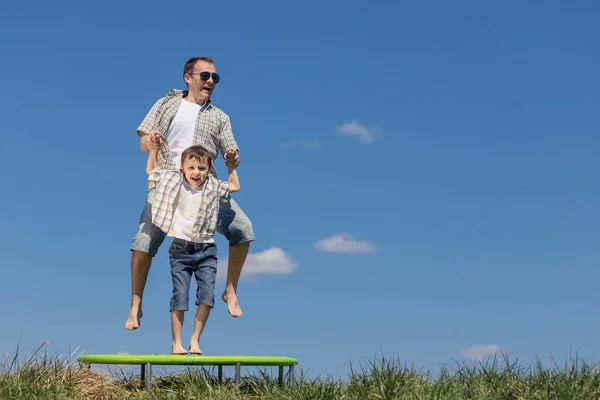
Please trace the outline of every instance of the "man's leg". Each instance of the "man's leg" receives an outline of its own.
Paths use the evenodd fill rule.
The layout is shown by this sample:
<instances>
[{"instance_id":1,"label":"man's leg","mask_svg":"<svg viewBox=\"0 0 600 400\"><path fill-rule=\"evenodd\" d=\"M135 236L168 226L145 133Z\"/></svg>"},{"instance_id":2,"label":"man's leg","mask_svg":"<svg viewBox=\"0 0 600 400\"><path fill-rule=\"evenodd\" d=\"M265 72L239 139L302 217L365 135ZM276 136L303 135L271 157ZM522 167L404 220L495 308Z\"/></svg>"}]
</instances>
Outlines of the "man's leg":
<instances>
[{"instance_id":1,"label":"man's leg","mask_svg":"<svg viewBox=\"0 0 600 400\"><path fill-rule=\"evenodd\" d=\"M143 315L142 309L141 307L143 294L152 260L152 258L148 253L132 250L131 267L131 290L132 294L130 311L124 327L128 330L134 330L139 328L140 320Z\"/></svg>"},{"instance_id":2,"label":"man's leg","mask_svg":"<svg viewBox=\"0 0 600 400\"><path fill-rule=\"evenodd\" d=\"M145 205L141 214L139 222L138 231L133 240L131 248L132 253L131 262L131 302L130 311L125 324L125 329L132 330L139 328L142 315L142 302L143 294L152 260L164 240L166 234L152 224L151 210L151 206L155 193L156 189L151 189L148 193Z\"/></svg>"},{"instance_id":3,"label":"man's leg","mask_svg":"<svg viewBox=\"0 0 600 400\"><path fill-rule=\"evenodd\" d=\"M218 232L224 235L229 240L229 254L226 287L221 299L228 304L228 312L233 317L238 317L243 314L239 305L237 294L237 284L250 247L250 242L255 240L252 223L239 206L230 196L227 200L222 200L220 206Z\"/></svg>"},{"instance_id":4,"label":"man's leg","mask_svg":"<svg viewBox=\"0 0 600 400\"><path fill-rule=\"evenodd\" d=\"M250 242L245 242L231 246L230 244L229 251L228 266L226 286L225 290L222 296L223 301L228 304L228 311L232 317L237 317L242 316L242 313L237 296L237 286L239 278L249 250Z\"/></svg>"}]
</instances>

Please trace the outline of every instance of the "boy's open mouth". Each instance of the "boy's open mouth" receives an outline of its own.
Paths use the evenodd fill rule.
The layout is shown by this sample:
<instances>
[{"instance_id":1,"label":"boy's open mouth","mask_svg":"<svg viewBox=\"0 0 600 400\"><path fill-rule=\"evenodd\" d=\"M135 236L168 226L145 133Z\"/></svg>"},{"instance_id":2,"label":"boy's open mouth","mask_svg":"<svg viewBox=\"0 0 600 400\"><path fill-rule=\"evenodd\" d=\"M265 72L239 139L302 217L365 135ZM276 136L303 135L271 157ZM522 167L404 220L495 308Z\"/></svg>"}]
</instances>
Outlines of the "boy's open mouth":
<instances>
[{"instance_id":1,"label":"boy's open mouth","mask_svg":"<svg viewBox=\"0 0 600 400\"><path fill-rule=\"evenodd\" d=\"M191 177L191 180L195 183L199 183L200 181L200 177Z\"/></svg>"}]
</instances>

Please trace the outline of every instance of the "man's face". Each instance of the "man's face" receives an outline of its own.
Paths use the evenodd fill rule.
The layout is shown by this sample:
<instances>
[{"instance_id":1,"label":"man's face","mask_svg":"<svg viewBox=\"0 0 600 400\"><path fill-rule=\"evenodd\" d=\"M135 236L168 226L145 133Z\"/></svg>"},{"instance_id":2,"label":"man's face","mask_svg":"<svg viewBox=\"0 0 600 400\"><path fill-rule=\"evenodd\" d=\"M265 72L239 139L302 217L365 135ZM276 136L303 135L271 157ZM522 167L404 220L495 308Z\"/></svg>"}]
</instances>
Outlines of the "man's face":
<instances>
[{"instance_id":1,"label":"man's face","mask_svg":"<svg viewBox=\"0 0 600 400\"><path fill-rule=\"evenodd\" d=\"M187 182L194 188L196 188L203 184L208 174L209 170L208 164L206 160L193 159L189 157L182 161L181 169Z\"/></svg>"},{"instance_id":2,"label":"man's face","mask_svg":"<svg viewBox=\"0 0 600 400\"><path fill-rule=\"evenodd\" d=\"M190 74L186 74L185 80L187 84L190 92L194 93L197 99L203 102L210 98L216 85L213 79L212 74L216 72L216 68L213 64L202 61L197 61L194 66L193 70ZM209 72L211 75L207 80L203 80L199 74L203 72Z\"/></svg>"}]
</instances>

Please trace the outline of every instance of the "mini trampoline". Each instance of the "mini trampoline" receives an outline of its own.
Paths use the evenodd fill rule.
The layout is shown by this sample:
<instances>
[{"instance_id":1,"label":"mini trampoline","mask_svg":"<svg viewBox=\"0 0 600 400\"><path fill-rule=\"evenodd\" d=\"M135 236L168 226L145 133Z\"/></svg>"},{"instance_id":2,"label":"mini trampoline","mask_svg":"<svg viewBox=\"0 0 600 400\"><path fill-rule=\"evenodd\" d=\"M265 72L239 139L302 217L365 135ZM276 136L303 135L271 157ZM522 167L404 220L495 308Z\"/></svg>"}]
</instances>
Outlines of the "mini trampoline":
<instances>
[{"instance_id":1,"label":"mini trampoline","mask_svg":"<svg viewBox=\"0 0 600 400\"><path fill-rule=\"evenodd\" d=\"M241 377L240 374L241 366L275 366L279 367L279 373L278 377L279 383L283 383L284 377L284 367L288 366L288 384L293 385L294 370L294 366L298 364L298 360L290 357L276 356L215 355L176 355L162 354L140 355L118 354L90 354L77 357L77 361L84 364L104 364L127 365L139 365L141 368L141 381L145 383L146 389L150 389L152 377L152 365L208 366L218 366L218 379L222 382L222 370L223 366L235 366L235 379L236 385L239 385Z\"/></svg>"}]
</instances>

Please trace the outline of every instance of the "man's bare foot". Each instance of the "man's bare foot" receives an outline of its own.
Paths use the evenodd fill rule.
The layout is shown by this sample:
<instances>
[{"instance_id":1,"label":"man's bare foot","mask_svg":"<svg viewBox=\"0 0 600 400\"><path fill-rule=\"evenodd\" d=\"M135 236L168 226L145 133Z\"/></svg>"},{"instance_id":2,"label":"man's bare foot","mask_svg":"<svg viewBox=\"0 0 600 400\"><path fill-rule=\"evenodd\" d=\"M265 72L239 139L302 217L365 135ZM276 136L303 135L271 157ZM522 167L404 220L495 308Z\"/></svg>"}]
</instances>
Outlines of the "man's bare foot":
<instances>
[{"instance_id":1,"label":"man's bare foot","mask_svg":"<svg viewBox=\"0 0 600 400\"><path fill-rule=\"evenodd\" d=\"M181 344L182 343L173 343L172 346L172 353L170 354L179 355L187 355L188 353L183 347Z\"/></svg>"},{"instance_id":2,"label":"man's bare foot","mask_svg":"<svg viewBox=\"0 0 600 400\"><path fill-rule=\"evenodd\" d=\"M240 307L238 302L237 295L234 293L227 294L225 291L222 295L222 299L228 306L228 310L229 314L233 317L239 317L243 314Z\"/></svg>"},{"instance_id":3,"label":"man's bare foot","mask_svg":"<svg viewBox=\"0 0 600 400\"><path fill-rule=\"evenodd\" d=\"M189 350L190 354L201 355L202 353L201 349L199 347L199 343L197 342L191 341Z\"/></svg>"},{"instance_id":4,"label":"man's bare foot","mask_svg":"<svg viewBox=\"0 0 600 400\"><path fill-rule=\"evenodd\" d=\"M125 329L128 330L134 330L138 329L140 325L140 321L143 315L143 313L141 309L137 312L135 310L131 310L129 315L125 324Z\"/></svg>"}]
</instances>

